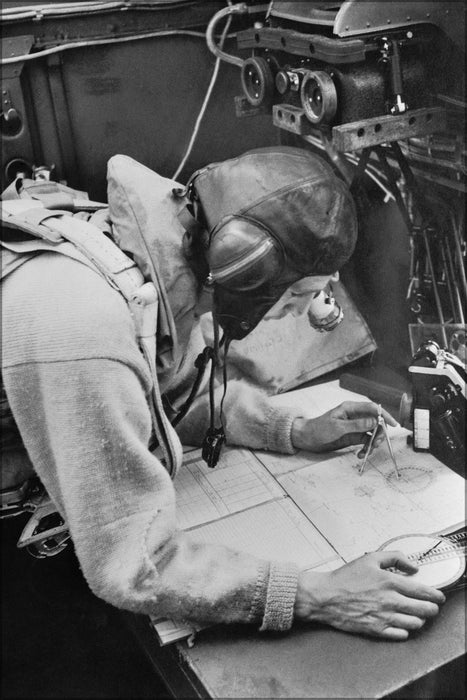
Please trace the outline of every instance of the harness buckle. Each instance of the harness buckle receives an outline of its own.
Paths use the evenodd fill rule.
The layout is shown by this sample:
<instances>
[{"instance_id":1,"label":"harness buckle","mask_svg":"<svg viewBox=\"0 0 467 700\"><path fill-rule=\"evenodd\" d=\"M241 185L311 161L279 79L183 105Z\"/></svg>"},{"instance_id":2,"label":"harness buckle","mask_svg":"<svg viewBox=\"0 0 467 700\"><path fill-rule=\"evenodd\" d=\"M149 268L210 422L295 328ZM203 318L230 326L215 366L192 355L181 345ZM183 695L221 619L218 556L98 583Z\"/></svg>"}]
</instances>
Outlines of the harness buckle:
<instances>
[{"instance_id":1,"label":"harness buckle","mask_svg":"<svg viewBox=\"0 0 467 700\"><path fill-rule=\"evenodd\" d=\"M17 542L17 548L26 548L30 554L37 558L43 558L56 555L65 549L70 539L70 535L67 524L58 511L44 487L38 478L34 477L12 488L1 491L0 519L10 518L25 513L31 514Z\"/></svg>"}]
</instances>

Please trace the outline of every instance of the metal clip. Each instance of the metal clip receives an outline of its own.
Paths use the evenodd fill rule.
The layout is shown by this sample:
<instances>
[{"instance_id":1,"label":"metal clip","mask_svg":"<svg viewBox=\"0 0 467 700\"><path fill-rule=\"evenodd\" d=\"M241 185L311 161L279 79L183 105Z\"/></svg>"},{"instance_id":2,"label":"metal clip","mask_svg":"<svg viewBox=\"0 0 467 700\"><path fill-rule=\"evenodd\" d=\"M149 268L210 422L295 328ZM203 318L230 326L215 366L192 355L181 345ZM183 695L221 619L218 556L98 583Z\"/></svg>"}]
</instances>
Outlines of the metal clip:
<instances>
[{"instance_id":1,"label":"metal clip","mask_svg":"<svg viewBox=\"0 0 467 700\"><path fill-rule=\"evenodd\" d=\"M2 491L1 498L0 518L9 518L29 512L31 515L22 532L17 543L17 548L26 548L30 554L38 558L42 558L56 555L66 547L70 536L67 525L55 506L41 482L36 478L32 478L13 488Z\"/></svg>"},{"instance_id":2,"label":"metal clip","mask_svg":"<svg viewBox=\"0 0 467 700\"><path fill-rule=\"evenodd\" d=\"M0 496L1 500L0 511L0 517L1 519L14 517L25 512L24 504L30 492L30 485L28 480L19 485L8 489L2 490Z\"/></svg>"},{"instance_id":3,"label":"metal clip","mask_svg":"<svg viewBox=\"0 0 467 700\"><path fill-rule=\"evenodd\" d=\"M23 530L17 543L17 548L27 548L30 553L37 558L44 558L50 556L54 556L64 550L70 538L67 524L57 510L56 506L51 500L46 491L44 490L38 502L31 504L25 504L31 509L34 507L33 513Z\"/></svg>"}]
</instances>

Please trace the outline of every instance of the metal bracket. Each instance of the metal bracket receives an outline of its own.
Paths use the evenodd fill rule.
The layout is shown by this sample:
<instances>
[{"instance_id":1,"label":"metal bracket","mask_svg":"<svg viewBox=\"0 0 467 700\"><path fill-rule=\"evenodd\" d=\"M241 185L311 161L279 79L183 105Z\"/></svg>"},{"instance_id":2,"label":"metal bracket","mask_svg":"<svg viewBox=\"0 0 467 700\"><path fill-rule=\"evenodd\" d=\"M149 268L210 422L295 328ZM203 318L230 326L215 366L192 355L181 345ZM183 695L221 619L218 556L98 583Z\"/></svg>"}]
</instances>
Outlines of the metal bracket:
<instances>
[{"instance_id":1,"label":"metal bracket","mask_svg":"<svg viewBox=\"0 0 467 700\"><path fill-rule=\"evenodd\" d=\"M8 38L4 38L2 42L2 59L12 58L18 56L28 55L34 43L34 36L27 35ZM11 64L7 63L2 65L2 79L6 80L17 77L20 75L24 62L19 61Z\"/></svg>"},{"instance_id":2,"label":"metal bracket","mask_svg":"<svg viewBox=\"0 0 467 700\"><path fill-rule=\"evenodd\" d=\"M444 107L434 107L409 111L403 114L395 115L387 115L332 127L332 142L338 151L349 152L360 150L367 147L428 134L445 131L447 127L447 115Z\"/></svg>"},{"instance_id":3,"label":"metal bracket","mask_svg":"<svg viewBox=\"0 0 467 700\"><path fill-rule=\"evenodd\" d=\"M239 118L249 117L267 114L269 113L269 109L265 106L255 107L249 103L245 96L241 95L239 96L235 96L234 98L236 117Z\"/></svg>"},{"instance_id":4,"label":"metal bracket","mask_svg":"<svg viewBox=\"0 0 467 700\"><path fill-rule=\"evenodd\" d=\"M289 54L311 58L329 63L341 64L363 62L370 47L366 46L361 39L355 39L343 41L338 38L331 38L317 34L309 34L292 30L276 28L263 27L249 29L238 32L237 37L237 45L239 49L260 48L285 52Z\"/></svg>"},{"instance_id":5,"label":"metal bracket","mask_svg":"<svg viewBox=\"0 0 467 700\"><path fill-rule=\"evenodd\" d=\"M278 127L299 135L316 135L316 129L307 118L303 109L285 104L280 104L278 105L274 105L272 110L273 124Z\"/></svg>"}]
</instances>

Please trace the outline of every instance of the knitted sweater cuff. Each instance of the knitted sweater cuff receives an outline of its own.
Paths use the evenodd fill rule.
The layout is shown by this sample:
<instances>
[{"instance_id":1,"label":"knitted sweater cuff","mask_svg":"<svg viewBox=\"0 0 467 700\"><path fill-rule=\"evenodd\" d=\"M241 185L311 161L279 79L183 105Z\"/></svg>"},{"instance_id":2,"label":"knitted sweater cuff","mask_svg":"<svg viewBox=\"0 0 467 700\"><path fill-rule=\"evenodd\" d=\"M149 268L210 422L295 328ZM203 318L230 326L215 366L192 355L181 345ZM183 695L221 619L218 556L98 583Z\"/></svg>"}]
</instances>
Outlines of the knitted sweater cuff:
<instances>
[{"instance_id":1,"label":"knitted sweater cuff","mask_svg":"<svg viewBox=\"0 0 467 700\"><path fill-rule=\"evenodd\" d=\"M266 602L263 619L260 631L268 631L283 632L289 630L292 625L295 601L297 589L299 569L294 563L286 563L272 562L270 566L270 571Z\"/></svg>"},{"instance_id":2,"label":"knitted sweater cuff","mask_svg":"<svg viewBox=\"0 0 467 700\"><path fill-rule=\"evenodd\" d=\"M295 412L282 407L275 407L268 412L265 422L265 445L268 450L285 454L293 454L297 451L294 447L291 438L291 434L293 422L297 416Z\"/></svg>"}]
</instances>

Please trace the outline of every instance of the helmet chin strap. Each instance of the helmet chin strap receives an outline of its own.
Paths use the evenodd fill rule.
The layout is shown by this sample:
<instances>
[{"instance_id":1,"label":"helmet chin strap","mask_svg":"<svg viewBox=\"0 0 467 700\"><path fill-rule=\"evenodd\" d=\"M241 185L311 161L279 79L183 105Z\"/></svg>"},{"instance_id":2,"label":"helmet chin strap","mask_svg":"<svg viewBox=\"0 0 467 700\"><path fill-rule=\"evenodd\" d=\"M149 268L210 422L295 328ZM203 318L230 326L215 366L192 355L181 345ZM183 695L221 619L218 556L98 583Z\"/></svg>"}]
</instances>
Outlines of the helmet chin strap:
<instances>
[{"instance_id":1,"label":"helmet chin strap","mask_svg":"<svg viewBox=\"0 0 467 700\"><path fill-rule=\"evenodd\" d=\"M211 469L217 465L223 445L226 443L226 438L224 425L225 421L223 406L227 388L227 355L231 339L224 336L219 341L219 324L215 315L213 313L214 341L214 347L206 346L196 359L195 363L198 373L188 397L171 422L174 428L178 425L188 412L197 394L208 363L211 361L211 368L209 380L210 424L206 432L202 445L202 458ZM220 349L223 348L223 393L220 405L220 425L216 428L215 421L216 412L215 407L215 373L219 363Z\"/></svg>"},{"instance_id":2,"label":"helmet chin strap","mask_svg":"<svg viewBox=\"0 0 467 700\"><path fill-rule=\"evenodd\" d=\"M208 467L213 468L217 465L223 445L226 443L226 438L224 426L224 422L223 406L227 388L227 356L230 340L224 335L219 342L219 324L215 313L213 313L214 347L211 362L211 369L209 381L210 421L210 425L205 435L202 445L202 458L207 463ZM223 394L220 406L220 425L216 428L215 423L215 373L219 363L220 349L223 345L224 352L223 363Z\"/></svg>"}]
</instances>

